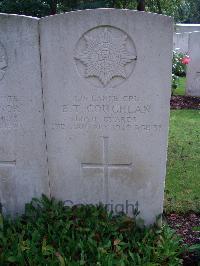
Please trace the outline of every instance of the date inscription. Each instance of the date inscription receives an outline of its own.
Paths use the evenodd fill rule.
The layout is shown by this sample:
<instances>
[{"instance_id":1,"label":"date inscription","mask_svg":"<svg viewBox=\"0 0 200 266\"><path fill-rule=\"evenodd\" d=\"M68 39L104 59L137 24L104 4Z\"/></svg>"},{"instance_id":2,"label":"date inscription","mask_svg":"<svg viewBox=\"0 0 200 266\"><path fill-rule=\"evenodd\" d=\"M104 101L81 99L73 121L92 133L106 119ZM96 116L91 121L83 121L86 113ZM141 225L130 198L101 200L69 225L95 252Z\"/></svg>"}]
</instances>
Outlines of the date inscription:
<instances>
[{"instance_id":1,"label":"date inscription","mask_svg":"<svg viewBox=\"0 0 200 266\"><path fill-rule=\"evenodd\" d=\"M99 96L95 95L87 96L81 95L77 95L70 98L68 103L63 103L59 108L61 120L59 121L55 121L52 125L52 130L62 130L66 129L75 130L118 130L123 131L132 130L148 132L159 131L162 127L160 123L155 123L149 119L153 110L153 105L143 99L133 95L125 95L121 96L113 95Z\"/></svg>"}]
</instances>

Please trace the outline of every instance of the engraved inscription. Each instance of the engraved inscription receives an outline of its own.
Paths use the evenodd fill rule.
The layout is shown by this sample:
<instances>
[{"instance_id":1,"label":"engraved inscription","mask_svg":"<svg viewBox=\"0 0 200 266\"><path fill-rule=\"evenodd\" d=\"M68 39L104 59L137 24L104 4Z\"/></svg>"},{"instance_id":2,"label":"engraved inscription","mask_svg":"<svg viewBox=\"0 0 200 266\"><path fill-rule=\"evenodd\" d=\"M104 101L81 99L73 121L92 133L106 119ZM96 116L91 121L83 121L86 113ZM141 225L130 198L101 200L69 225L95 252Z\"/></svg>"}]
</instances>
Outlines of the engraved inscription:
<instances>
[{"instance_id":1,"label":"engraved inscription","mask_svg":"<svg viewBox=\"0 0 200 266\"><path fill-rule=\"evenodd\" d=\"M75 95L68 98L68 102L64 103L60 106L60 120L52 123L52 129L55 130L97 130L103 132L100 134L105 134L105 130L123 131L127 131L131 130L140 133L140 132L149 133L154 132L152 133L159 132L162 128L161 122L157 121L155 122L151 114L154 112L154 105L147 100L134 95L92 95L88 96L82 95Z\"/></svg>"},{"instance_id":2,"label":"engraved inscription","mask_svg":"<svg viewBox=\"0 0 200 266\"><path fill-rule=\"evenodd\" d=\"M7 66L7 58L6 51L2 44L0 42L0 80L2 80L5 74Z\"/></svg>"},{"instance_id":3,"label":"engraved inscription","mask_svg":"<svg viewBox=\"0 0 200 266\"><path fill-rule=\"evenodd\" d=\"M109 177L109 170L110 168L125 169L132 170L133 166L132 163L126 163L128 164L123 163L119 164L113 164L109 163L108 156L108 149L109 141L108 143L109 138L107 137L103 137L103 162L101 163L81 163L82 170L87 169L97 169L95 168L102 169L103 171L103 176L104 180L103 184L104 196L105 203L108 203L109 201L109 185L108 181Z\"/></svg>"},{"instance_id":4,"label":"engraved inscription","mask_svg":"<svg viewBox=\"0 0 200 266\"><path fill-rule=\"evenodd\" d=\"M0 96L0 129L4 129L15 128L18 126L18 114L20 111L19 105L19 101L17 97L15 96Z\"/></svg>"},{"instance_id":5,"label":"engraved inscription","mask_svg":"<svg viewBox=\"0 0 200 266\"><path fill-rule=\"evenodd\" d=\"M136 51L135 47L133 42L128 35L119 29L113 27L107 26L100 26L102 27L95 28L84 34L77 46L75 53L75 60L82 64L83 70L82 75L89 80L93 79L93 83L98 86L105 87L112 87L118 85L121 81L126 80L132 71L134 65L137 58ZM94 82L98 80L100 82Z\"/></svg>"},{"instance_id":6,"label":"engraved inscription","mask_svg":"<svg viewBox=\"0 0 200 266\"><path fill-rule=\"evenodd\" d=\"M0 161L0 166L9 166L7 167L12 166L16 165L16 160L12 161Z\"/></svg>"}]
</instances>

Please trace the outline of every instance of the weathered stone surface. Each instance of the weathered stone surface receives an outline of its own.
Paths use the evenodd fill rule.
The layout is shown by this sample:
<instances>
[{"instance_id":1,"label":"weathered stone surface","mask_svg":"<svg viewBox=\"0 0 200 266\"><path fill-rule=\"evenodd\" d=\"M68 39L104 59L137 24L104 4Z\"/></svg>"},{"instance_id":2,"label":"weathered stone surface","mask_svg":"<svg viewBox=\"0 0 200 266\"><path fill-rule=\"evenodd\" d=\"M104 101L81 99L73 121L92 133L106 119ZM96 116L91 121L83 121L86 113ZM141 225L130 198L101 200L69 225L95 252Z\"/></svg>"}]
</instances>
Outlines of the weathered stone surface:
<instances>
[{"instance_id":1,"label":"weathered stone surface","mask_svg":"<svg viewBox=\"0 0 200 266\"><path fill-rule=\"evenodd\" d=\"M189 64L187 66L187 77L186 94L192 96L200 96L200 32L194 32L190 34L189 41L189 55L191 60Z\"/></svg>"},{"instance_id":2,"label":"weathered stone surface","mask_svg":"<svg viewBox=\"0 0 200 266\"><path fill-rule=\"evenodd\" d=\"M185 33L174 33L173 40L173 49L179 52L187 54L188 52L189 35L191 33L187 32L183 32Z\"/></svg>"},{"instance_id":3,"label":"weathered stone surface","mask_svg":"<svg viewBox=\"0 0 200 266\"><path fill-rule=\"evenodd\" d=\"M13 214L22 212L25 203L29 202L32 197L39 196L43 193L48 194L48 184L47 175L44 126L44 121L42 100L41 77L40 64L38 26L38 20L22 16L0 14L0 19L0 201L3 206L3 210L7 213Z\"/></svg>"},{"instance_id":4,"label":"weathered stone surface","mask_svg":"<svg viewBox=\"0 0 200 266\"><path fill-rule=\"evenodd\" d=\"M176 24L175 29L176 32L179 33L189 32L200 31L200 24Z\"/></svg>"},{"instance_id":5,"label":"weathered stone surface","mask_svg":"<svg viewBox=\"0 0 200 266\"><path fill-rule=\"evenodd\" d=\"M41 32L41 44L45 111L47 130L47 141L51 191L52 195L65 201L69 204L102 202L110 204L109 208L118 211L124 209L130 216L132 208L126 204L135 204L138 200L141 217L145 219L146 223L152 223L157 215L162 212L166 159L171 75L172 34L172 21L169 17L125 10L117 10L101 9L75 12L49 17L40 20Z\"/></svg>"}]
</instances>

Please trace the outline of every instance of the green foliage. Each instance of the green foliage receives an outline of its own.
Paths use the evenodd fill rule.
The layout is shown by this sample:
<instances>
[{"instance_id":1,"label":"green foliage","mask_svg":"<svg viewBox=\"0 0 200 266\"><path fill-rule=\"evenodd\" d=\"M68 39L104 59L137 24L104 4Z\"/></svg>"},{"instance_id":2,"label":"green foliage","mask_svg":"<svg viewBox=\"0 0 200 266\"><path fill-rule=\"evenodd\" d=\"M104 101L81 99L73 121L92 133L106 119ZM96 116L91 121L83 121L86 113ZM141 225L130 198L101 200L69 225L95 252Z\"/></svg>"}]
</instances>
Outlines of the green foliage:
<instances>
[{"instance_id":1,"label":"green foliage","mask_svg":"<svg viewBox=\"0 0 200 266\"><path fill-rule=\"evenodd\" d=\"M181 61L185 56L185 54L175 51L173 51L173 58L172 73L177 76L181 77L186 76L186 65L184 65Z\"/></svg>"},{"instance_id":2,"label":"green foliage","mask_svg":"<svg viewBox=\"0 0 200 266\"><path fill-rule=\"evenodd\" d=\"M153 226L146 228L137 227L136 220L123 215L114 216L106 211L101 205L97 206L90 205L84 206L66 207L62 202L58 202L53 199L49 199L43 196L41 200L33 199L31 203L26 206L25 214L17 219L13 220L0 216L0 265L70 265L127 265L150 266L168 265L172 266L181 265L181 261L178 257L182 251L180 247L180 241L172 230L165 225L160 228Z\"/></svg>"},{"instance_id":3,"label":"green foliage","mask_svg":"<svg viewBox=\"0 0 200 266\"><path fill-rule=\"evenodd\" d=\"M28 15L36 17L40 17L48 15L51 13L50 6L48 3L48 1L38 0L0 0L0 12L4 13L19 14Z\"/></svg>"},{"instance_id":4,"label":"green foliage","mask_svg":"<svg viewBox=\"0 0 200 266\"><path fill-rule=\"evenodd\" d=\"M199 254L200 256L200 244L195 244L191 246L188 248L189 253L190 252L195 252Z\"/></svg>"},{"instance_id":5,"label":"green foliage","mask_svg":"<svg viewBox=\"0 0 200 266\"><path fill-rule=\"evenodd\" d=\"M171 95L174 95L177 88L179 84L179 77L177 75L173 74L172 75L172 84L171 91Z\"/></svg>"},{"instance_id":6,"label":"green foliage","mask_svg":"<svg viewBox=\"0 0 200 266\"><path fill-rule=\"evenodd\" d=\"M185 56L185 54L177 52L178 51L173 51L173 55L172 68L172 95L174 94L179 84L179 77L182 77L186 75L186 65L184 65L181 61Z\"/></svg>"},{"instance_id":7,"label":"green foliage","mask_svg":"<svg viewBox=\"0 0 200 266\"><path fill-rule=\"evenodd\" d=\"M146 10L152 12L167 15L174 17L175 21L181 22L182 21L187 17L187 14L185 14L185 0L146 0Z\"/></svg>"},{"instance_id":8,"label":"green foliage","mask_svg":"<svg viewBox=\"0 0 200 266\"><path fill-rule=\"evenodd\" d=\"M137 9L137 5L140 0L0 0L0 12L29 15L39 17L46 16L52 14L70 11L79 9L106 8L120 8ZM146 7L146 11L168 15L173 16L177 22L200 22L200 0L196 1L191 0L187 1L183 0L146 0L145 3Z\"/></svg>"},{"instance_id":9,"label":"green foliage","mask_svg":"<svg viewBox=\"0 0 200 266\"><path fill-rule=\"evenodd\" d=\"M173 94L174 95L184 96L186 92L186 77L178 77L178 83L176 88Z\"/></svg>"},{"instance_id":10,"label":"green foliage","mask_svg":"<svg viewBox=\"0 0 200 266\"><path fill-rule=\"evenodd\" d=\"M200 0L187 0L186 2L185 0L184 13L186 14L185 16L185 20L184 18L183 22L190 23L200 23Z\"/></svg>"},{"instance_id":11,"label":"green foliage","mask_svg":"<svg viewBox=\"0 0 200 266\"><path fill-rule=\"evenodd\" d=\"M188 247L188 251L191 252L196 253L198 256L200 260L200 243L197 244L193 244L192 246ZM196 232L200 232L200 226L196 226L191 229Z\"/></svg>"},{"instance_id":12,"label":"green foliage","mask_svg":"<svg viewBox=\"0 0 200 266\"><path fill-rule=\"evenodd\" d=\"M196 256L199 262L200 260L200 243L196 244L194 244L188 247L188 251L196 255ZM200 231L200 228L197 230Z\"/></svg>"}]
</instances>

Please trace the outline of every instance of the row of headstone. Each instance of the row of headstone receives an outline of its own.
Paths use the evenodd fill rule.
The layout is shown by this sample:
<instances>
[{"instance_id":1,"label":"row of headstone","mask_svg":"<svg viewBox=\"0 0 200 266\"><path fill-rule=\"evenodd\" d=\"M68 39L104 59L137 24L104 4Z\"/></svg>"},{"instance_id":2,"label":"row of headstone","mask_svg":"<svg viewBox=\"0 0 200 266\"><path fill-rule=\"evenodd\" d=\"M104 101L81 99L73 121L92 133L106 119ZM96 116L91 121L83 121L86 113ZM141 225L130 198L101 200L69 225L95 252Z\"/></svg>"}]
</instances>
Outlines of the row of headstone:
<instances>
[{"instance_id":1,"label":"row of headstone","mask_svg":"<svg viewBox=\"0 0 200 266\"><path fill-rule=\"evenodd\" d=\"M200 24L184 24L180 23L182 24L176 24L175 27L175 32L178 33L184 33L189 32L200 31Z\"/></svg>"},{"instance_id":2,"label":"row of headstone","mask_svg":"<svg viewBox=\"0 0 200 266\"><path fill-rule=\"evenodd\" d=\"M22 16L1 14L0 17L0 201L4 211L8 213L22 212L25 203L29 202L33 196L38 196L42 193L49 194L48 182L47 159L45 141L45 134L43 104L42 98L39 39L39 20Z\"/></svg>"},{"instance_id":3,"label":"row of headstone","mask_svg":"<svg viewBox=\"0 0 200 266\"><path fill-rule=\"evenodd\" d=\"M189 39L190 33L198 31L200 31L200 24L176 24L174 29L173 44L173 50L176 50L182 53L188 53L189 49Z\"/></svg>"},{"instance_id":4,"label":"row of headstone","mask_svg":"<svg viewBox=\"0 0 200 266\"><path fill-rule=\"evenodd\" d=\"M186 82L186 95L191 96L200 96L200 65L199 63L200 45L199 37L200 33L200 24L176 24L175 30L173 38L173 50L184 54L189 56L191 60L190 59L190 63L187 65Z\"/></svg>"},{"instance_id":5,"label":"row of headstone","mask_svg":"<svg viewBox=\"0 0 200 266\"><path fill-rule=\"evenodd\" d=\"M200 24L176 24L174 29L173 44L173 50L176 50L182 53L188 53L189 49L188 44L189 46L189 39L190 33L198 31L200 31Z\"/></svg>"},{"instance_id":6,"label":"row of headstone","mask_svg":"<svg viewBox=\"0 0 200 266\"><path fill-rule=\"evenodd\" d=\"M40 20L28 17L0 14L0 165L0 201L5 213L15 214L23 212L24 204L34 197L39 197L42 193L62 200L69 205L83 203L97 204L102 201L113 212L124 211L130 216L137 201L139 205L140 215L147 225L154 222L157 215L162 213L167 152L167 141L170 97L173 24L171 18L154 14L126 10L101 9L73 12L44 18Z\"/></svg>"},{"instance_id":7,"label":"row of headstone","mask_svg":"<svg viewBox=\"0 0 200 266\"><path fill-rule=\"evenodd\" d=\"M189 37L189 45L188 54L190 58L190 62L187 66L186 81L186 94L190 96L200 96L200 32L192 32Z\"/></svg>"},{"instance_id":8,"label":"row of headstone","mask_svg":"<svg viewBox=\"0 0 200 266\"><path fill-rule=\"evenodd\" d=\"M174 32L173 39L173 50L174 50L181 53L186 54L188 54L189 46L188 48L189 42L189 40L190 32L188 32L178 33Z\"/></svg>"}]
</instances>

